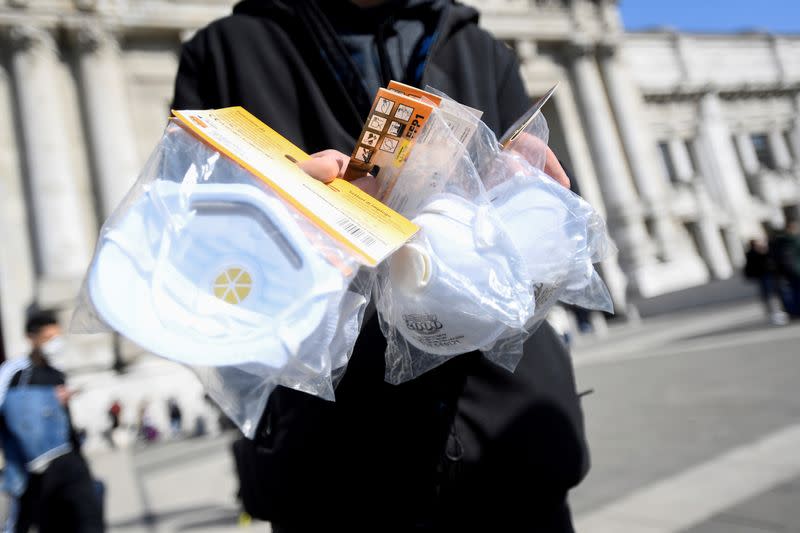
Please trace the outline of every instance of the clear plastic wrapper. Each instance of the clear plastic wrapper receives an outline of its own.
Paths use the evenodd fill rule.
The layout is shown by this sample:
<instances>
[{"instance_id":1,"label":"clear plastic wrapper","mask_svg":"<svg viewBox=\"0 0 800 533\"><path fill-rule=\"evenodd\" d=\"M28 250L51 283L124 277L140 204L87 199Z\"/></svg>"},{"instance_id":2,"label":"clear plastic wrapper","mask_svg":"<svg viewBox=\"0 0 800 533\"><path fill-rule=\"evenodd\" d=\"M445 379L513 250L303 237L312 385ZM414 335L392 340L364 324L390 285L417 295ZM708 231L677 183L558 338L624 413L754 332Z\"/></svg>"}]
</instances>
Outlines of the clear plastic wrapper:
<instances>
[{"instance_id":1,"label":"clear plastic wrapper","mask_svg":"<svg viewBox=\"0 0 800 533\"><path fill-rule=\"evenodd\" d=\"M459 354L493 346L509 331L523 332L526 323L534 311L534 304L524 261L493 207L467 149L453 133L440 113L433 112L385 203L411 219L422 229L416 236L379 267L376 288L376 304L383 332L387 338L386 379L394 384L407 381ZM505 341L506 351L514 351L521 355L521 340L515 348Z\"/></svg>"},{"instance_id":2,"label":"clear plastic wrapper","mask_svg":"<svg viewBox=\"0 0 800 533\"><path fill-rule=\"evenodd\" d=\"M542 324L551 308L559 301L590 309L613 312L611 297L605 285L593 266L615 251L602 217L583 199L558 183L544 171L549 130L545 119L540 113L506 147L500 147L490 129L482 126L471 147L471 156L477 159L492 203L524 259L530 284L534 289L536 308L523 333L509 329L504 338L514 346L528 337ZM519 354L505 351L501 342L483 351L487 357L512 371L519 362Z\"/></svg>"},{"instance_id":3,"label":"clear plastic wrapper","mask_svg":"<svg viewBox=\"0 0 800 533\"><path fill-rule=\"evenodd\" d=\"M250 437L271 391L280 384L333 400L332 369L346 364L368 299L369 282L353 282L360 266L356 257L258 178L172 120L132 190L101 229L95 253L83 285L71 329L78 334L114 330L155 354L193 367L214 400Z\"/></svg>"},{"instance_id":4,"label":"clear plastic wrapper","mask_svg":"<svg viewBox=\"0 0 800 533\"><path fill-rule=\"evenodd\" d=\"M493 133L482 122L476 121L476 132L468 137L447 135L447 123L434 112L404 167L387 203L416 222L423 230L379 269L377 288L377 306L388 344L386 380L395 383L407 381L459 354L478 349L495 363L513 372L522 356L523 343L545 319L550 309L559 300L590 309L612 311L610 294L592 266L614 250L602 219L589 204L545 174L548 127L540 114L507 147L501 147ZM462 120L477 120L468 108L462 108ZM448 323L455 323L454 334L444 334ZM451 104L448 113L459 113ZM470 139L466 147L459 139Z\"/></svg>"}]
</instances>

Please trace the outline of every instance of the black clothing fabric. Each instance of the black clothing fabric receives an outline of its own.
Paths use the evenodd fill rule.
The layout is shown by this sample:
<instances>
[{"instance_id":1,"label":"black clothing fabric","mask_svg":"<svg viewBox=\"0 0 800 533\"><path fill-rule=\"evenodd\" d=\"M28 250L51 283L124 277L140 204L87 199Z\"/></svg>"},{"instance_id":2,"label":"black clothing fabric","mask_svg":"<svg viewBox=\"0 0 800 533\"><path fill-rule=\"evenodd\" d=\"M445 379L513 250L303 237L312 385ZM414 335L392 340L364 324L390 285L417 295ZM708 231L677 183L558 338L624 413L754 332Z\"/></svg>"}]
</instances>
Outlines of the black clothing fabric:
<instances>
[{"instance_id":1,"label":"black clothing fabric","mask_svg":"<svg viewBox=\"0 0 800 533\"><path fill-rule=\"evenodd\" d=\"M375 94L379 87L387 85L390 80L402 81L413 85L419 82L418 67L427 54L427 45L433 38L442 7L447 3L443 0L414 0L410 2L387 2L371 8L360 8L345 0L320 2L319 7L324 16L317 16L313 22L316 27L329 27L343 44L359 73L366 99Z\"/></svg>"},{"instance_id":2,"label":"black clothing fabric","mask_svg":"<svg viewBox=\"0 0 800 533\"><path fill-rule=\"evenodd\" d=\"M759 279L768 275L773 275L776 271L775 265L769 252L761 252L751 248L746 253L746 260L744 270L745 276L749 279Z\"/></svg>"},{"instance_id":3,"label":"black clothing fabric","mask_svg":"<svg viewBox=\"0 0 800 533\"><path fill-rule=\"evenodd\" d=\"M447 531L457 526L470 531L482 524L490 531L572 532L566 493L582 479L590 466L570 356L548 325L543 325L525 345L525 355L513 375L489 362L477 352L462 355L410 382L396 387L383 381L385 341L374 316L363 327L334 403L280 387L271 396L254 442L240 439L234 446L242 503L251 515L273 521L277 531L311 531L318 527L381 531ZM210 24L184 45L176 81L174 107L178 109L242 106L309 153L332 147L350 153L372 103L357 64L334 29L337 20L320 22L325 13L311 0L287 1L247 0L236 5L232 15ZM478 13L472 8L449 2L391 2L394 20L401 20L411 9L426 27L402 71L419 74L414 86L432 85L465 104L484 111L483 120L499 134L530 106L513 51L477 26Z\"/></svg>"},{"instance_id":4,"label":"black clothing fabric","mask_svg":"<svg viewBox=\"0 0 800 533\"><path fill-rule=\"evenodd\" d=\"M29 369L18 371L12 378L9 383L9 388L13 388L19 386L24 372L29 372L29 376L26 383L30 385L57 386L65 384L65 377L63 373L56 369L48 365L37 365L33 364Z\"/></svg>"},{"instance_id":5,"label":"black clothing fabric","mask_svg":"<svg viewBox=\"0 0 800 533\"><path fill-rule=\"evenodd\" d=\"M83 457L76 452L71 452L53 460L44 473L30 475L28 487L19 502L19 512L15 529L15 533L27 532L32 525L37 525L39 533L103 533L104 527L101 496Z\"/></svg>"},{"instance_id":6,"label":"black clothing fabric","mask_svg":"<svg viewBox=\"0 0 800 533\"><path fill-rule=\"evenodd\" d=\"M324 28L309 26L315 20L305 16L310 0L287 1L245 0L234 7L233 15L216 21L201 31L183 47L176 82L173 109L192 109L241 105L308 153L332 148L350 153L375 96L364 92L357 68L339 40L322 49L330 32ZM446 3L437 18L437 35L418 85L430 84L465 104L482 110L484 120L495 132L510 125L531 105L518 72L519 65L511 50L477 26L478 13L470 7Z\"/></svg>"}]
</instances>

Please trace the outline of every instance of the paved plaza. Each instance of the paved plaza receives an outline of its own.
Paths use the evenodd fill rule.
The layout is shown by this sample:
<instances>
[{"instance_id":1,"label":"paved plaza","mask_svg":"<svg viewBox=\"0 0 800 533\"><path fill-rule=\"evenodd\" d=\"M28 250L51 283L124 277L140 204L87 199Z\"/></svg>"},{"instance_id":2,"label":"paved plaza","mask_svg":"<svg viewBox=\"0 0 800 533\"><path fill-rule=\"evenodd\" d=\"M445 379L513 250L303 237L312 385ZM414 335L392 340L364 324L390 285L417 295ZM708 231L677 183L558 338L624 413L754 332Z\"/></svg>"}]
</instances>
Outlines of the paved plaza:
<instances>
[{"instance_id":1,"label":"paved plaza","mask_svg":"<svg viewBox=\"0 0 800 533\"><path fill-rule=\"evenodd\" d=\"M120 451L95 454L91 459L94 473L108 484L106 504L107 521L110 533L242 533L250 531L270 532L268 524L254 521L248 525L239 525L240 510L235 497L237 487L230 447L234 434L215 437L163 443Z\"/></svg>"},{"instance_id":2,"label":"paved plaza","mask_svg":"<svg viewBox=\"0 0 800 533\"><path fill-rule=\"evenodd\" d=\"M646 320L641 327L612 328L606 340L581 339L574 351L579 389L595 390L583 398L593 465L587 480L571 495L579 533L739 533L800 532L800 405L797 384L800 373L800 323L778 328L768 326L760 305L747 303L679 311Z\"/></svg>"},{"instance_id":3,"label":"paved plaza","mask_svg":"<svg viewBox=\"0 0 800 533\"><path fill-rule=\"evenodd\" d=\"M796 392L800 369L800 322L783 327L769 327L759 305L746 301L673 312L649 318L639 325L611 325L607 338L579 337L573 350L579 390L593 390L583 398L593 463L588 479L570 496L578 533L751 533L800 532L800 395ZM227 533L270 530L262 521L240 526L230 442L233 434L177 441L115 451L95 451L89 455L95 473L107 483L107 520L112 533Z\"/></svg>"}]
</instances>

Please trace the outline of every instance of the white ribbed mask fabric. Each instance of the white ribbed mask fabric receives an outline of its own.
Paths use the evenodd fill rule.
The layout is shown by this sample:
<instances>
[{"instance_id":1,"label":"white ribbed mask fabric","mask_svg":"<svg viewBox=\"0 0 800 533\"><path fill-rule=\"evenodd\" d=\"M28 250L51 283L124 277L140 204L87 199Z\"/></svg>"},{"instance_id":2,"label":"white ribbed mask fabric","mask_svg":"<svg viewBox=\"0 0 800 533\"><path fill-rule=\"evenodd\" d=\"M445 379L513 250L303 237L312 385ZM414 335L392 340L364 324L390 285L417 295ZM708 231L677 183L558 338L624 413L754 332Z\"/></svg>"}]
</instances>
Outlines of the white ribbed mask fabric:
<instances>
[{"instance_id":1,"label":"white ribbed mask fabric","mask_svg":"<svg viewBox=\"0 0 800 533\"><path fill-rule=\"evenodd\" d=\"M458 196L443 193L434 197L413 220L421 229L419 236L396 252L389 260L390 296L378 302L378 307L384 317L391 317L394 326L409 343L427 353L444 356L469 352L491 344L509 327L509 318L502 312L520 307L519 284L511 266L518 254L508 239L496 238L501 230L485 208L480 208Z\"/></svg>"},{"instance_id":2,"label":"white ribbed mask fabric","mask_svg":"<svg viewBox=\"0 0 800 533\"><path fill-rule=\"evenodd\" d=\"M325 316L330 298L336 298L344 290L342 273L318 256L282 202L251 185L211 183L190 185L184 191L179 183L158 180L101 240L88 277L89 295L96 310L111 327L141 346L161 356L192 365L229 365L254 362L281 369L303 344L304 352L314 331L328 331L320 322L339 318Z\"/></svg>"},{"instance_id":3,"label":"white ribbed mask fabric","mask_svg":"<svg viewBox=\"0 0 800 533\"><path fill-rule=\"evenodd\" d=\"M493 206L524 259L531 282L535 284L553 285L567 283L574 284L583 282L587 268L591 271L591 261L586 249L586 221L583 217L576 197L546 176L535 178L519 176L489 190Z\"/></svg>"}]
</instances>

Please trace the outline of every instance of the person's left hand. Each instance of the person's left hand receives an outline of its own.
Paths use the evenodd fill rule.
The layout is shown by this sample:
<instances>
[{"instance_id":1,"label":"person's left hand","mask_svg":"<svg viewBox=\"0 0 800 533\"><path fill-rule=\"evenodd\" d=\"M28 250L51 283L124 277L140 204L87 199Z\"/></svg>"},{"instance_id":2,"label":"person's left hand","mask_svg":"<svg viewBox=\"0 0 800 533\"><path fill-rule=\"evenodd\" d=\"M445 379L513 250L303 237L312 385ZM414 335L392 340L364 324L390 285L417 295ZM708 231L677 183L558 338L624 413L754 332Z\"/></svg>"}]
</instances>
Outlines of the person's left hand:
<instances>
[{"instance_id":1,"label":"person's left hand","mask_svg":"<svg viewBox=\"0 0 800 533\"><path fill-rule=\"evenodd\" d=\"M532 165L541 168L543 167L543 171L554 179L560 184L566 188L570 189L570 180L551 148L545 144L542 140L535 136L526 132L523 132L506 148L517 153L527 160Z\"/></svg>"},{"instance_id":2,"label":"person's left hand","mask_svg":"<svg viewBox=\"0 0 800 533\"><path fill-rule=\"evenodd\" d=\"M59 402L62 406L66 406L73 395L74 396L78 391L69 389L64 385L57 385L55 389L56 396Z\"/></svg>"},{"instance_id":3,"label":"person's left hand","mask_svg":"<svg viewBox=\"0 0 800 533\"><path fill-rule=\"evenodd\" d=\"M547 152L544 172L556 180L560 184L569 190L571 183L569 178L552 149L548 146L546 149Z\"/></svg>"},{"instance_id":4,"label":"person's left hand","mask_svg":"<svg viewBox=\"0 0 800 533\"><path fill-rule=\"evenodd\" d=\"M333 149L329 149L311 155L311 159L298 163L299 167L308 174L316 179L324 183L328 183L332 181L336 178L342 178L347 167L350 161L350 157L343 153ZM363 191L373 196L377 193L377 184L373 176L365 172L363 176L356 178L350 182Z\"/></svg>"}]
</instances>

